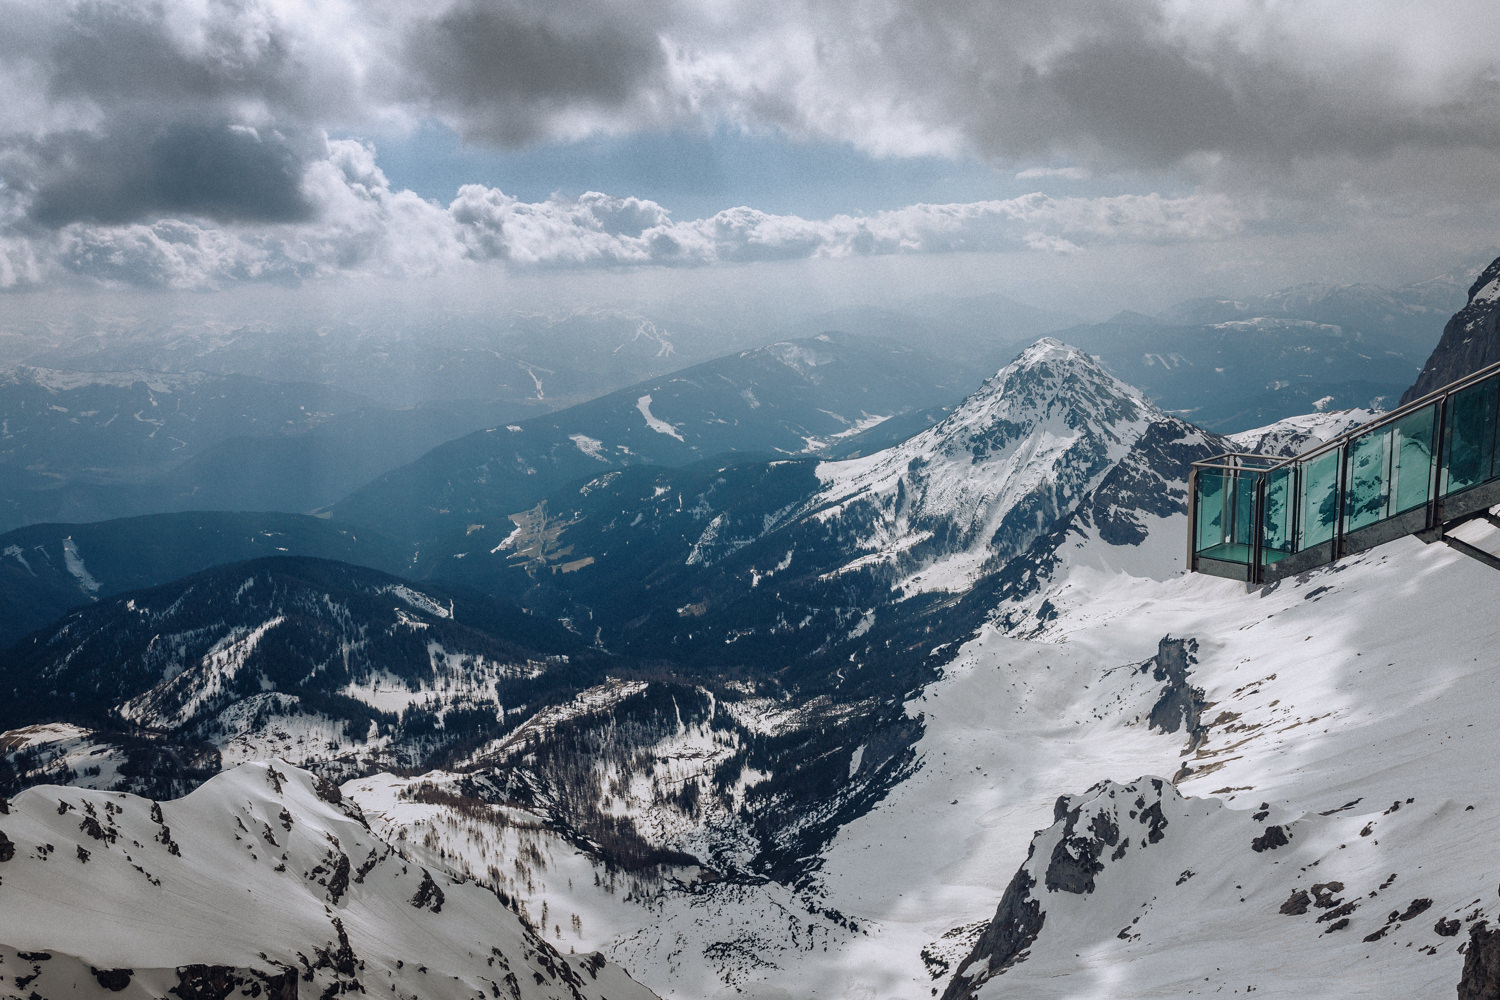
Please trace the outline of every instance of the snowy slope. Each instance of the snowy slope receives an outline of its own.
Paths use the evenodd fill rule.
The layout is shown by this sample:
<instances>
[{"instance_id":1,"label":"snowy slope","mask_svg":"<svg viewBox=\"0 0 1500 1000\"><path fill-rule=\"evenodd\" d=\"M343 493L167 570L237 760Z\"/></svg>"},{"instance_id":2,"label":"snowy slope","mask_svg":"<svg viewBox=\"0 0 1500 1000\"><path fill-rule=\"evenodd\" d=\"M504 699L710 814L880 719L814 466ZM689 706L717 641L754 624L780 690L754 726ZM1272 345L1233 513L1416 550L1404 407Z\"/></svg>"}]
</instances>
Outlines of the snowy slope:
<instances>
[{"instance_id":1,"label":"snowy slope","mask_svg":"<svg viewBox=\"0 0 1500 1000\"><path fill-rule=\"evenodd\" d=\"M20 794L0 821L0 996L294 996L351 992L399 997L648 998L652 994L597 957L565 957L545 944L489 891L409 861L374 835L334 787L274 761L225 772L182 800L160 803L127 795L41 786Z\"/></svg>"},{"instance_id":2,"label":"snowy slope","mask_svg":"<svg viewBox=\"0 0 1500 1000\"><path fill-rule=\"evenodd\" d=\"M916 769L867 814L843 826L809 878L794 885L667 883L600 891L577 855L555 841L538 848L554 858L536 882L554 914L580 914L586 946L602 946L665 996L908 997L943 991L970 956L1024 862L1045 919L1027 955L979 995L1142 997L1245 989L1276 996L1321 995L1307 984L1337 980L1346 996L1434 995L1450 990L1459 973L1458 946L1477 919L1496 919L1495 870L1483 832L1500 820L1500 803L1488 791L1500 742L1489 723L1500 697L1491 681L1500 593L1493 571L1448 549L1406 539L1256 595L1221 579L1111 570L1082 560L1099 539L1085 539L1055 580L1054 613L1034 639L1007 636L1002 620L965 645L941 678L907 701L906 712L923 723ZM1096 812L1121 831L1102 851L1090 893L1045 890L1045 876L1074 809L1072 854L1083 857ZM1179 683L1158 676L1155 662L1168 635L1197 643ZM1194 748L1191 719L1152 728L1164 705L1196 706L1201 737ZM1181 553L1181 523L1150 523L1151 545ZM1158 839L1138 816L1159 811ZM1073 796L1057 819L1058 796Z\"/></svg>"},{"instance_id":3,"label":"snowy slope","mask_svg":"<svg viewBox=\"0 0 1500 1000\"><path fill-rule=\"evenodd\" d=\"M906 589L827 630L811 611L779 623L830 648L829 676L795 687L813 655L765 642L751 667L704 655L685 669L600 678L562 698L499 701L508 714L492 739L430 774L357 776L343 788L418 865L457 867L514 901L558 948L600 949L664 997L1170 996L1247 989L1275 996L1438 995L1452 989L1467 928L1500 912L1485 833L1496 825L1493 665L1500 577L1450 549L1405 539L1255 594L1227 581L1183 575L1186 464L1225 442L1161 414L1073 350L1044 341L936 428L883 455L819 468L823 492L808 512L759 521L767 538L688 565L686 544L673 549L685 575L717 562L716 586L750 569L730 604L767 592L835 595L848 567L881 565ZM664 650L694 640L740 655L748 638L723 639L705 599L652 620ZM223 678L259 627L261 645L287 627L261 615L216 638L195 660ZM372 670L340 691L384 712L412 690ZM817 524L827 547L788 559L781 526ZM452 623L405 598L400 613L430 636ZM421 679L469 690L424 647ZM680 516L711 524L721 513L663 493ZM13 737L68 745L75 735L58 729ZM643 605L651 592L643 571L625 598ZM596 565L546 576L572 582L607 564ZM639 512L613 510L623 531ZM899 629L887 621L922 602ZM726 661L743 674L713 674Z\"/></svg>"},{"instance_id":4,"label":"snowy slope","mask_svg":"<svg viewBox=\"0 0 1500 1000\"><path fill-rule=\"evenodd\" d=\"M1132 600L1101 601L1055 623L1067 646L1109 650L1142 646L1168 631L1197 638L1199 646L1190 679L1203 693L1206 741L1181 760L1122 757L1093 776L1133 783L1137 774L1178 775L1176 789L1153 795L1149 781L1125 793L1092 789L1072 805L1108 813L1123 832L1136 795L1160 800L1165 822L1158 843L1102 852L1092 892L1030 890L1046 918L1026 958L978 991L978 996L1156 996L1246 989L1279 996L1323 995L1315 985L1337 977L1339 996L1442 995L1454 987L1462 964L1457 951L1474 922L1497 915L1495 862L1484 833L1500 818L1500 803L1492 793L1500 741L1491 722L1500 694L1493 680L1500 584L1492 571L1447 549L1406 539L1255 596L1216 580L1167 582ZM1066 824L1041 818L1026 871L1039 885ZM978 983L990 972L993 950L962 967ZM1086 743L1108 740L1113 725L1094 725ZM1093 782L1079 781L1060 790L1076 793Z\"/></svg>"}]
</instances>

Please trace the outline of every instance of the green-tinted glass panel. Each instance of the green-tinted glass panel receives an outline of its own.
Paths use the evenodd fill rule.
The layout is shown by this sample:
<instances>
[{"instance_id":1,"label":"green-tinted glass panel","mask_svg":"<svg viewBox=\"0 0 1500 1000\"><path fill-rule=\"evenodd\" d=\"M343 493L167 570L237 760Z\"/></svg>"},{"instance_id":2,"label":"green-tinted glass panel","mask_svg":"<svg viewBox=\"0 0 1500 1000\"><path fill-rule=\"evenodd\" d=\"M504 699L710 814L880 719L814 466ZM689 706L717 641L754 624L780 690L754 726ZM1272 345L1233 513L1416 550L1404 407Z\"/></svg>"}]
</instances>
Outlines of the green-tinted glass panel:
<instances>
[{"instance_id":1,"label":"green-tinted glass panel","mask_svg":"<svg viewBox=\"0 0 1500 1000\"><path fill-rule=\"evenodd\" d=\"M1390 489L1391 501L1389 513L1394 515L1421 507L1431 499L1433 476L1433 448L1436 419L1436 403L1408 414L1397 421L1392 428L1392 450L1393 464Z\"/></svg>"},{"instance_id":2,"label":"green-tinted glass panel","mask_svg":"<svg viewBox=\"0 0 1500 1000\"><path fill-rule=\"evenodd\" d=\"M1385 518L1389 485L1388 471L1391 436L1389 427L1357 438L1351 446L1346 494L1346 530L1353 530L1376 522Z\"/></svg>"},{"instance_id":3,"label":"green-tinted glass panel","mask_svg":"<svg viewBox=\"0 0 1500 1000\"><path fill-rule=\"evenodd\" d=\"M1267 562L1292 551L1294 495L1292 489L1292 469L1288 467L1266 474L1266 480L1263 523L1262 558Z\"/></svg>"},{"instance_id":4,"label":"green-tinted glass panel","mask_svg":"<svg viewBox=\"0 0 1500 1000\"><path fill-rule=\"evenodd\" d=\"M1500 378L1492 378L1454 394L1448 402L1445 450L1445 474L1444 493L1451 493L1485 482L1493 475L1492 453L1495 436L1497 391L1500 387Z\"/></svg>"},{"instance_id":5,"label":"green-tinted glass panel","mask_svg":"<svg viewBox=\"0 0 1500 1000\"><path fill-rule=\"evenodd\" d=\"M1225 477L1223 473L1209 470L1200 470L1196 479L1196 504L1195 511L1196 529L1195 550L1201 552L1222 544L1226 541L1224 526Z\"/></svg>"},{"instance_id":6,"label":"green-tinted glass panel","mask_svg":"<svg viewBox=\"0 0 1500 1000\"><path fill-rule=\"evenodd\" d=\"M1256 485L1259 478L1257 474L1241 472L1234 481L1234 493L1233 542L1247 546L1253 544L1254 534L1255 496Z\"/></svg>"},{"instance_id":7,"label":"green-tinted glass panel","mask_svg":"<svg viewBox=\"0 0 1500 1000\"><path fill-rule=\"evenodd\" d=\"M1341 451L1336 449L1301 464L1301 537L1298 549L1305 549L1325 542L1333 538L1337 517L1337 484Z\"/></svg>"}]
</instances>

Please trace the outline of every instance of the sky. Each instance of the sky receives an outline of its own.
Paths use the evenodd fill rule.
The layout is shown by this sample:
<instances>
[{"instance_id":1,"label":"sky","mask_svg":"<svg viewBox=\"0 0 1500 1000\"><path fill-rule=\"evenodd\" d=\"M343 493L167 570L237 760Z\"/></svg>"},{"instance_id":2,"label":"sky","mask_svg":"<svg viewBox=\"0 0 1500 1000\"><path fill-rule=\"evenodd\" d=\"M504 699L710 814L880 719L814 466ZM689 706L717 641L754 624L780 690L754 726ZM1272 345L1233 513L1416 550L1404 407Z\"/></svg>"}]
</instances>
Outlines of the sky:
<instances>
[{"instance_id":1,"label":"sky","mask_svg":"<svg viewBox=\"0 0 1500 1000\"><path fill-rule=\"evenodd\" d=\"M787 0L573 0L0 0L0 306L35 315L122 300L137 308L251 309L259 294L282 303L381 300L418 310L436 294L486 307L658 297L806 302L809 308L937 294L1005 293L1035 305L1080 313L1159 308L1188 295L1263 291L1307 281L1400 283L1429 276L1500 240L1500 17L1479 0L1006 0Z\"/></svg>"}]
</instances>

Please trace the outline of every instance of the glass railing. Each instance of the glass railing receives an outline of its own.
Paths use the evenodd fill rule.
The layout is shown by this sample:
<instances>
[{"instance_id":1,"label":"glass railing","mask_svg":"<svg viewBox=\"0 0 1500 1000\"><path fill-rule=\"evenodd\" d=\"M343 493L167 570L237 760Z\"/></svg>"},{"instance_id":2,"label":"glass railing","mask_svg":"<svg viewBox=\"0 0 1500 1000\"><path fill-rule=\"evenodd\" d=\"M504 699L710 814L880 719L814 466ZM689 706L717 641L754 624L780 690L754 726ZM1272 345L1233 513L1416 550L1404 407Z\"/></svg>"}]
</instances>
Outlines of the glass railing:
<instances>
[{"instance_id":1,"label":"glass railing","mask_svg":"<svg viewBox=\"0 0 1500 1000\"><path fill-rule=\"evenodd\" d=\"M1190 481L1190 566L1194 570L1253 582L1268 582L1408 534L1434 529L1500 503L1500 434L1500 367L1497 363L1291 459L1231 452L1194 465Z\"/></svg>"}]
</instances>

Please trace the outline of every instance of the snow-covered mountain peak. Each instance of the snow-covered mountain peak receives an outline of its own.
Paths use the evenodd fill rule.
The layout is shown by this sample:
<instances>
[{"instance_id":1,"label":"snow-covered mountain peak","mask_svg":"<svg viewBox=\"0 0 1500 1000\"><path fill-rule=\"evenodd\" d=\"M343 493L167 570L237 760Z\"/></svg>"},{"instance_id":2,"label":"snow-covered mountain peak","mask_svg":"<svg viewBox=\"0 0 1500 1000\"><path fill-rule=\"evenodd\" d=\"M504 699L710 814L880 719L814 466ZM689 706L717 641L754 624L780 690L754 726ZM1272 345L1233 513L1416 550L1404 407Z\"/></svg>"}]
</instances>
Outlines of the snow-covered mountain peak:
<instances>
[{"instance_id":1,"label":"snow-covered mountain peak","mask_svg":"<svg viewBox=\"0 0 1500 1000\"><path fill-rule=\"evenodd\" d=\"M931 434L945 437L944 424L966 423L965 417L983 413L1020 419L1029 408L1040 414L1069 410L1074 422L1093 416L1110 417L1111 411L1136 409L1161 414L1137 389L1107 372L1094 357L1080 349L1051 338L1042 338L1026 349L1013 361L990 378L945 421L932 429Z\"/></svg>"},{"instance_id":2,"label":"snow-covered mountain peak","mask_svg":"<svg viewBox=\"0 0 1500 1000\"><path fill-rule=\"evenodd\" d=\"M823 517L851 514L870 522L861 563L893 563L909 590L964 590L982 571L1015 554L1048 529L1084 493L1093 488L1121 460L1150 425L1169 418L1137 390L1108 373L1088 353L1046 337L1030 347L968 397L948 418L900 445L866 458L821 465Z\"/></svg>"}]
</instances>

